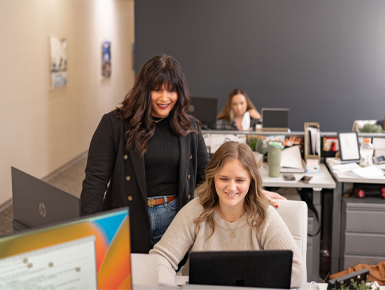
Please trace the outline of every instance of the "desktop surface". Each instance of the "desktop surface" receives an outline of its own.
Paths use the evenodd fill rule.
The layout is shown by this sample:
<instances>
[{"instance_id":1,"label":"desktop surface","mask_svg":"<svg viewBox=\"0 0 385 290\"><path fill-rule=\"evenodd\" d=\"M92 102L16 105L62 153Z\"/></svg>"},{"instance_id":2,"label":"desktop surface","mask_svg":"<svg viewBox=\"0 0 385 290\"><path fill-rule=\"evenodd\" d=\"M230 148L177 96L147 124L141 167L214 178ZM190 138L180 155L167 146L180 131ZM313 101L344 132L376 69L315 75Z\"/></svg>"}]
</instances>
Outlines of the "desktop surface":
<instances>
[{"instance_id":1,"label":"desktop surface","mask_svg":"<svg viewBox=\"0 0 385 290\"><path fill-rule=\"evenodd\" d=\"M338 182L359 183L372 183L385 184L385 176L372 178L364 178L356 176L343 174L341 173L337 173L333 171L333 166L337 164L336 162L336 158L326 158L326 163L331 172L333 176ZM382 166L380 165L374 165L372 166L380 168Z\"/></svg>"},{"instance_id":2,"label":"desktop surface","mask_svg":"<svg viewBox=\"0 0 385 290\"><path fill-rule=\"evenodd\" d=\"M320 172L316 174L300 173L292 173L295 177L295 181L287 181L283 179L282 172L279 177L269 177L268 172L268 165L264 164L262 169L259 169L259 172L262 178L263 182L263 186L272 187L310 188L335 188L336 185L326 166L322 163L320 167ZM314 176L308 183L299 183L298 180L305 176Z\"/></svg>"},{"instance_id":3,"label":"desktop surface","mask_svg":"<svg viewBox=\"0 0 385 290\"><path fill-rule=\"evenodd\" d=\"M181 285L182 287L175 286L171 285L160 285L156 286L150 285L135 285L134 283L133 288L135 290L170 290L174 289L193 290L237 290L241 289L248 290L257 290L255 289L264 290L268 290L272 288L247 287L237 286L225 286L203 285L197 285L187 284ZM308 282L302 286L299 290L317 290L312 284L312 288L310 284L312 283ZM327 290L328 283L316 283L319 289L320 290ZM385 290L385 286L381 286L381 290Z\"/></svg>"}]
</instances>

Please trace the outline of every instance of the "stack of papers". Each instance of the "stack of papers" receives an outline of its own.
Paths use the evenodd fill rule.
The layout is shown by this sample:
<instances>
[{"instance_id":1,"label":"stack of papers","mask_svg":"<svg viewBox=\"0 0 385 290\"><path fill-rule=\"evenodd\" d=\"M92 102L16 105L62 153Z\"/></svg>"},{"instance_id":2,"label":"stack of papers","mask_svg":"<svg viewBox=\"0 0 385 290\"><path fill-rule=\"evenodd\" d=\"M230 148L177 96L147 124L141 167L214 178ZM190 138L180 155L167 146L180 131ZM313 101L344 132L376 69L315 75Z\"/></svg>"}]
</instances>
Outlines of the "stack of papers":
<instances>
[{"instance_id":1,"label":"stack of papers","mask_svg":"<svg viewBox=\"0 0 385 290\"><path fill-rule=\"evenodd\" d=\"M373 178L384 177L384 171L380 168L382 167L376 166L361 167L356 163L346 163L348 164L344 164L332 166L332 169L334 173L364 178Z\"/></svg>"},{"instance_id":2,"label":"stack of papers","mask_svg":"<svg viewBox=\"0 0 385 290\"><path fill-rule=\"evenodd\" d=\"M302 160L300 151L299 146L291 146L293 147L284 148L286 149L282 150L281 155L280 172L305 172L305 168L303 163Z\"/></svg>"},{"instance_id":3,"label":"stack of papers","mask_svg":"<svg viewBox=\"0 0 385 290\"><path fill-rule=\"evenodd\" d=\"M319 151L318 153L320 146L320 132L319 128L309 127L308 128L308 129L310 137L310 143L311 145L309 149L309 155L317 155L321 153Z\"/></svg>"}]
</instances>

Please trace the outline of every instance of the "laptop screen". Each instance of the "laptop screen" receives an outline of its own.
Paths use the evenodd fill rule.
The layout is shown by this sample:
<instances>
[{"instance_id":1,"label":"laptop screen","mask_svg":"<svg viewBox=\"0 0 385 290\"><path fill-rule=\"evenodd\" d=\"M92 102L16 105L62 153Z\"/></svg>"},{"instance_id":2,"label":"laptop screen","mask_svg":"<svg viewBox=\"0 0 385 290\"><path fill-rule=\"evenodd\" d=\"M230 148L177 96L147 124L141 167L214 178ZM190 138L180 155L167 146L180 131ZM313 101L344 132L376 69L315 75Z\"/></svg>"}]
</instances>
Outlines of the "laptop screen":
<instances>
[{"instance_id":1,"label":"laptop screen","mask_svg":"<svg viewBox=\"0 0 385 290\"><path fill-rule=\"evenodd\" d=\"M202 123L202 125L211 125L216 123L217 117L217 99L215 98L192 97L191 97L190 100L190 105L188 110L188 114L192 115Z\"/></svg>"},{"instance_id":2,"label":"laptop screen","mask_svg":"<svg viewBox=\"0 0 385 290\"><path fill-rule=\"evenodd\" d=\"M13 210L14 219L20 224L23 225L27 228L42 226L75 218L80 216L80 199L43 181L13 167L11 168L12 180Z\"/></svg>"},{"instance_id":3,"label":"laptop screen","mask_svg":"<svg viewBox=\"0 0 385 290\"><path fill-rule=\"evenodd\" d=\"M81 289L132 289L130 250L129 217L127 208L120 209L76 219L68 222L33 230L29 230L16 235L0 238L0 289Z\"/></svg>"},{"instance_id":4,"label":"laptop screen","mask_svg":"<svg viewBox=\"0 0 385 290\"><path fill-rule=\"evenodd\" d=\"M261 287L268 288L277 288L290 289L293 251L287 250L262 250L260 251L224 251L202 252L194 252L190 253L190 267L189 284L233 286Z\"/></svg>"},{"instance_id":5,"label":"laptop screen","mask_svg":"<svg viewBox=\"0 0 385 290\"><path fill-rule=\"evenodd\" d=\"M262 129L265 130L273 130L277 131L278 130L287 131L289 128L289 109L285 108L264 108L261 110L262 114Z\"/></svg>"}]
</instances>

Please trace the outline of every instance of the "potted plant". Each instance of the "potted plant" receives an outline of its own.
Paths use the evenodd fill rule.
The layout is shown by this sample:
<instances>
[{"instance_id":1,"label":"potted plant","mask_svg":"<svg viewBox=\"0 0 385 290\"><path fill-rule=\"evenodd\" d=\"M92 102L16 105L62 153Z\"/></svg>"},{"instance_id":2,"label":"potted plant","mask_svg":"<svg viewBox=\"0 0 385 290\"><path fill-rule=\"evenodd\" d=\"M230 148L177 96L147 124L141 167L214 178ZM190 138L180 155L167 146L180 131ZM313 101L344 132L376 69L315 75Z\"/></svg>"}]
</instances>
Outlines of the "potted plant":
<instances>
[{"instance_id":1,"label":"potted plant","mask_svg":"<svg viewBox=\"0 0 385 290\"><path fill-rule=\"evenodd\" d=\"M383 130L382 126L375 124L366 124L358 129L362 133L382 133L383 131Z\"/></svg>"},{"instance_id":2,"label":"potted plant","mask_svg":"<svg viewBox=\"0 0 385 290\"><path fill-rule=\"evenodd\" d=\"M263 157L267 152L267 145L265 148L263 139L260 137L252 136L248 136L247 143L252 150L255 156L258 166L259 167L261 167L263 163Z\"/></svg>"},{"instance_id":3,"label":"potted plant","mask_svg":"<svg viewBox=\"0 0 385 290\"><path fill-rule=\"evenodd\" d=\"M359 290L380 290L379 284L376 282L368 281L370 282L366 283L363 281L360 282L362 283L356 283L358 282L353 280L355 279L351 279L351 281L350 286L346 285L345 283L341 282L339 289L342 290L356 289ZM335 286L333 289L333 290L337 290Z\"/></svg>"}]
</instances>

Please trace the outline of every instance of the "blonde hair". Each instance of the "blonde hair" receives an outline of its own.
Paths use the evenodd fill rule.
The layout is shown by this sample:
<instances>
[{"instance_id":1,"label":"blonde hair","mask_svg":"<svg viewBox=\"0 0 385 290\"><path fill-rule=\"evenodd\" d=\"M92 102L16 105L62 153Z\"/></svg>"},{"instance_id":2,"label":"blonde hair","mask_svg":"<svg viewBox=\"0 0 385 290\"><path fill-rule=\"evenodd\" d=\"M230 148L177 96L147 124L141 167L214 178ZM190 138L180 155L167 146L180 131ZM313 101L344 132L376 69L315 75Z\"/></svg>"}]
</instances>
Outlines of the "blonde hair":
<instances>
[{"instance_id":1,"label":"blonde hair","mask_svg":"<svg viewBox=\"0 0 385 290\"><path fill-rule=\"evenodd\" d=\"M249 172L251 181L249 189L244 201L246 210L248 215L248 223L251 228L255 228L257 231L261 231L266 221L266 211L269 204L268 200L262 192L262 179L259 173L256 161L251 149L245 144L232 141L222 144L220 147L211 158L206 168L206 179L204 183L196 189L196 193L199 198L200 203L204 209L200 216L193 221L196 225L195 230L197 230L200 224L207 220L212 230L212 232L208 238L212 236L215 230L216 226L214 219L214 214L219 205L219 198L215 188L214 178L223 167L225 163L230 160L239 160L245 170Z\"/></svg>"},{"instance_id":2,"label":"blonde hair","mask_svg":"<svg viewBox=\"0 0 385 290\"><path fill-rule=\"evenodd\" d=\"M234 89L234 90L230 92L228 99L224 107L221 112L217 115L217 119L222 119L228 121L233 121L234 119L234 113L232 104L232 100L234 96L240 94L244 96L246 100L247 104L247 108L246 111L250 110L251 109L256 109L245 91L241 89Z\"/></svg>"}]
</instances>

